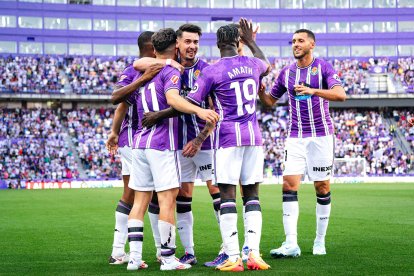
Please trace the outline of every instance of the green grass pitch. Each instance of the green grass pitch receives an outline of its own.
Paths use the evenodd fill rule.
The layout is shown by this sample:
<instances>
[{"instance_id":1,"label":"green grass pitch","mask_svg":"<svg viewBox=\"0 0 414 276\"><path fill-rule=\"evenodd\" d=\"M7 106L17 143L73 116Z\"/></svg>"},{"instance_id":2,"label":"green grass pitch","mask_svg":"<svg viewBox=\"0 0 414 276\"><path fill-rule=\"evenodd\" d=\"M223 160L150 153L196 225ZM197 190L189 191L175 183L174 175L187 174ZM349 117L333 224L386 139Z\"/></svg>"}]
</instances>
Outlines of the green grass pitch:
<instances>
[{"instance_id":1,"label":"green grass pitch","mask_svg":"<svg viewBox=\"0 0 414 276\"><path fill-rule=\"evenodd\" d=\"M332 212L327 238L327 256L313 256L311 250L315 232L315 194L311 185L303 185L299 193L300 211L298 231L299 235L298 239L303 255L297 259L270 259L269 250L280 245L284 238L281 211L281 185L262 186L260 196L263 215L263 225L261 249L264 258L272 267L270 271L252 272L271 275L282 274L317 275L337 274L360 275L414 275L414 184L337 184L332 187ZM111 266L106 262L111 251L114 225L114 211L121 194L122 189L86 189L84 190L12 190L0 191L0 275L19 275L26 274L47 275L53 274L66 275L112 275L140 273L146 275L167 274L159 271L159 266L155 261L155 251L149 222L146 218L145 227L144 258L149 265L148 271L126 272L126 266ZM219 248L220 238L218 227L213 215L211 199L205 187L196 187L193 199L193 208L195 220L195 247L199 263L187 272L166 272L172 274L203 275L209 273L220 273L202 266L203 262L213 260ZM241 205L238 199L239 223L239 230L242 230ZM184 252L178 239L177 240L178 256Z\"/></svg>"}]
</instances>

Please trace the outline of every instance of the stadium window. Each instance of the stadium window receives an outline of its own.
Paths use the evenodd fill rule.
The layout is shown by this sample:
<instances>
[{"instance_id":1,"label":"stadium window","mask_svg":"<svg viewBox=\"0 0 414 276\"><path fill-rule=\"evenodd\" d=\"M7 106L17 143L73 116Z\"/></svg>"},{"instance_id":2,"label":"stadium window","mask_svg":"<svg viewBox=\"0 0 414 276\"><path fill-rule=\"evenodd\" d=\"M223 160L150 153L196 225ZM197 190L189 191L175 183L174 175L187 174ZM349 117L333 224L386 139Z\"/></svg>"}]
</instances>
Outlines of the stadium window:
<instances>
[{"instance_id":1,"label":"stadium window","mask_svg":"<svg viewBox=\"0 0 414 276\"><path fill-rule=\"evenodd\" d=\"M349 8L349 0L328 0L327 3L327 8L334 9L345 9Z\"/></svg>"},{"instance_id":2,"label":"stadium window","mask_svg":"<svg viewBox=\"0 0 414 276\"><path fill-rule=\"evenodd\" d=\"M304 28L307 29L308 29L315 33L326 33L326 23L324 22L307 22L309 23L304 23Z\"/></svg>"},{"instance_id":3,"label":"stadium window","mask_svg":"<svg viewBox=\"0 0 414 276\"><path fill-rule=\"evenodd\" d=\"M374 0L374 8L395 8L396 6L396 0Z\"/></svg>"},{"instance_id":4,"label":"stadium window","mask_svg":"<svg viewBox=\"0 0 414 276\"><path fill-rule=\"evenodd\" d=\"M365 21L367 22L351 22L351 32L354 33L372 33L373 31L373 23L371 22Z\"/></svg>"},{"instance_id":5,"label":"stadium window","mask_svg":"<svg viewBox=\"0 0 414 276\"><path fill-rule=\"evenodd\" d=\"M303 0L303 7L306 9L325 9L326 7L326 2L323 0Z\"/></svg>"},{"instance_id":6,"label":"stadium window","mask_svg":"<svg viewBox=\"0 0 414 276\"><path fill-rule=\"evenodd\" d=\"M197 55L201 57L210 57L211 55L211 47L209 46L200 46L198 52L198 54Z\"/></svg>"},{"instance_id":7,"label":"stadium window","mask_svg":"<svg viewBox=\"0 0 414 276\"><path fill-rule=\"evenodd\" d=\"M211 0L210 5L211 3L211 8L233 8L233 1L225 0Z\"/></svg>"},{"instance_id":8,"label":"stadium window","mask_svg":"<svg viewBox=\"0 0 414 276\"><path fill-rule=\"evenodd\" d=\"M200 27L201 28L203 33L209 33L210 31L210 22L208 21L191 21L191 23L196 25Z\"/></svg>"},{"instance_id":9,"label":"stadium window","mask_svg":"<svg viewBox=\"0 0 414 276\"><path fill-rule=\"evenodd\" d=\"M261 48L264 53L267 57L280 57L280 47L278 46L261 46Z\"/></svg>"},{"instance_id":10,"label":"stadium window","mask_svg":"<svg viewBox=\"0 0 414 276\"><path fill-rule=\"evenodd\" d=\"M14 16L4 15L0 15L0 27L5 28L5 27L14 28L16 27L16 17Z\"/></svg>"},{"instance_id":11,"label":"stadium window","mask_svg":"<svg viewBox=\"0 0 414 276\"><path fill-rule=\"evenodd\" d=\"M398 24L398 32L414 32L414 22L412 21L399 21Z\"/></svg>"},{"instance_id":12,"label":"stadium window","mask_svg":"<svg viewBox=\"0 0 414 276\"><path fill-rule=\"evenodd\" d=\"M69 4L85 5L90 5L92 0L69 0Z\"/></svg>"},{"instance_id":13,"label":"stadium window","mask_svg":"<svg viewBox=\"0 0 414 276\"><path fill-rule=\"evenodd\" d=\"M349 27L349 22L328 22L328 32L331 33L348 33L350 32Z\"/></svg>"},{"instance_id":14,"label":"stadium window","mask_svg":"<svg viewBox=\"0 0 414 276\"><path fill-rule=\"evenodd\" d=\"M399 44L398 49L399 56L405 56L410 57L414 56L414 45L400 45Z\"/></svg>"},{"instance_id":15,"label":"stadium window","mask_svg":"<svg viewBox=\"0 0 414 276\"><path fill-rule=\"evenodd\" d=\"M188 2L188 7L191 8L209 8L209 1L203 0L187 0Z\"/></svg>"},{"instance_id":16,"label":"stadium window","mask_svg":"<svg viewBox=\"0 0 414 276\"><path fill-rule=\"evenodd\" d=\"M316 57L327 57L327 46L316 46L313 51L313 55Z\"/></svg>"},{"instance_id":17,"label":"stadium window","mask_svg":"<svg viewBox=\"0 0 414 276\"><path fill-rule=\"evenodd\" d=\"M372 1L370 0L351 0L350 5L351 8L372 8Z\"/></svg>"},{"instance_id":18,"label":"stadium window","mask_svg":"<svg viewBox=\"0 0 414 276\"><path fill-rule=\"evenodd\" d=\"M375 45L375 56L380 57L397 56L397 46L395 45Z\"/></svg>"},{"instance_id":19,"label":"stadium window","mask_svg":"<svg viewBox=\"0 0 414 276\"><path fill-rule=\"evenodd\" d=\"M28 28L41 29L43 26L41 17L33 17L19 16L18 21L19 27L22 28Z\"/></svg>"},{"instance_id":20,"label":"stadium window","mask_svg":"<svg viewBox=\"0 0 414 276\"><path fill-rule=\"evenodd\" d=\"M117 30L120 31L135 32L139 32L140 30L140 21L138 20L118 20L117 23Z\"/></svg>"},{"instance_id":21,"label":"stadium window","mask_svg":"<svg viewBox=\"0 0 414 276\"><path fill-rule=\"evenodd\" d=\"M260 27L259 32L262 33L276 33L280 32L280 23L278 22L260 22Z\"/></svg>"},{"instance_id":22,"label":"stadium window","mask_svg":"<svg viewBox=\"0 0 414 276\"><path fill-rule=\"evenodd\" d=\"M186 1L178 0L164 0L164 7L184 7L185 9L186 5Z\"/></svg>"},{"instance_id":23,"label":"stadium window","mask_svg":"<svg viewBox=\"0 0 414 276\"><path fill-rule=\"evenodd\" d=\"M96 19L95 19L93 19L93 27L94 31L114 31L115 29L115 20Z\"/></svg>"},{"instance_id":24,"label":"stadium window","mask_svg":"<svg viewBox=\"0 0 414 276\"><path fill-rule=\"evenodd\" d=\"M257 4L258 8L262 8L271 9L279 8L279 0L257 0Z\"/></svg>"},{"instance_id":25,"label":"stadium window","mask_svg":"<svg viewBox=\"0 0 414 276\"><path fill-rule=\"evenodd\" d=\"M291 46L282 46L281 49L281 57L287 57L291 58L293 55L293 51Z\"/></svg>"},{"instance_id":26,"label":"stadium window","mask_svg":"<svg viewBox=\"0 0 414 276\"><path fill-rule=\"evenodd\" d=\"M392 21L384 22L386 21L382 21L380 22L374 22L374 31L377 32L396 32L396 22Z\"/></svg>"},{"instance_id":27,"label":"stadium window","mask_svg":"<svg viewBox=\"0 0 414 276\"><path fill-rule=\"evenodd\" d=\"M150 31L157 31L162 28L163 28L163 21L159 20L141 20L141 30Z\"/></svg>"},{"instance_id":28,"label":"stadium window","mask_svg":"<svg viewBox=\"0 0 414 276\"><path fill-rule=\"evenodd\" d=\"M115 0L92 0L93 5L98 5L111 6L115 6Z\"/></svg>"},{"instance_id":29,"label":"stadium window","mask_svg":"<svg viewBox=\"0 0 414 276\"><path fill-rule=\"evenodd\" d=\"M45 17L44 20L44 28L47 29L62 30L67 29L67 19L65 18L59 18Z\"/></svg>"},{"instance_id":30,"label":"stadium window","mask_svg":"<svg viewBox=\"0 0 414 276\"><path fill-rule=\"evenodd\" d=\"M120 6L131 6L138 7L139 5L139 0L117 0L117 5Z\"/></svg>"},{"instance_id":31,"label":"stadium window","mask_svg":"<svg viewBox=\"0 0 414 276\"><path fill-rule=\"evenodd\" d=\"M175 30L176 30L182 25L188 22L184 21L180 21L176 20L177 21L170 20L166 20L164 23L165 26L169 28L171 28Z\"/></svg>"},{"instance_id":32,"label":"stadium window","mask_svg":"<svg viewBox=\"0 0 414 276\"><path fill-rule=\"evenodd\" d=\"M84 30L88 31L92 30L92 24L91 19L89 19L83 18L85 19L79 18L69 18L68 20L69 26L69 30Z\"/></svg>"},{"instance_id":33,"label":"stadium window","mask_svg":"<svg viewBox=\"0 0 414 276\"><path fill-rule=\"evenodd\" d=\"M233 22L225 21L215 21L211 22L211 31L212 33L216 33L218 29L222 26L232 23Z\"/></svg>"},{"instance_id":34,"label":"stadium window","mask_svg":"<svg viewBox=\"0 0 414 276\"><path fill-rule=\"evenodd\" d=\"M116 54L116 46L111 44L94 44L93 47L93 54L99 56L115 56Z\"/></svg>"},{"instance_id":35,"label":"stadium window","mask_svg":"<svg viewBox=\"0 0 414 276\"><path fill-rule=\"evenodd\" d=\"M350 47L348 46L329 46L328 49L329 57L350 57Z\"/></svg>"},{"instance_id":36,"label":"stadium window","mask_svg":"<svg viewBox=\"0 0 414 276\"><path fill-rule=\"evenodd\" d=\"M256 9L256 0L234 0L234 6L235 8L248 9Z\"/></svg>"},{"instance_id":37,"label":"stadium window","mask_svg":"<svg viewBox=\"0 0 414 276\"><path fill-rule=\"evenodd\" d=\"M129 44L118 44L117 47L118 52L118 56L136 56L138 53L138 47L137 45Z\"/></svg>"},{"instance_id":38,"label":"stadium window","mask_svg":"<svg viewBox=\"0 0 414 276\"><path fill-rule=\"evenodd\" d=\"M351 56L354 57L370 57L374 56L373 45L356 46L352 45L354 46L351 46Z\"/></svg>"},{"instance_id":39,"label":"stadium window","mask_svg":"<svg viewBox=\"0 0 414 276\"><path fill-rule=\"evenodd\" d=\"M19 53L22 54L43 54L42 47L42 43L38 42L19 42Z\"/></svg>"},{"instance_id":40,"label":"stadium window","mask_svg":"<svg viewBox=\"0 0 414 276\"><path fill-rule=\"evenodd\" d=\"M163 0L141 0L141 6L154 7L162 7L163 5Z\"/></svg>"},{"instance_id":41,"label":"stadium window","mask_svg":"<svg viewBox=\"0 0 414 276\"><path fill-rule=\"evenodd\" d=\"M17 43L14 41L0 41L0 53L16 53L17 51Z\"/></svg>"},{"instance_id":42,"label":"stadium window","mask_svg":"<svg viewBox=\"0 0 414 276\"><path fill-rule=\"evenodd\" d=\"M301 29L302 25L301 23L297 22L282 22L281 25L281 32L284 33L291 33L293 34L296 30Z\"/></svg>"},{"instance_id":43,"label":"stadium window","mask_svg":"<svg viewBox=\"0 0 414 276\"><path fill-rule=\"evenodd\" d=\"M67 0L43 0L44 3L61 4L67 4Z\"/></svg>"},{"instance_id":44,"label":"stadium window","mask_svg":"<svg viewBox=\"0 0 414 276\"><path fill-rule=\"evenodd\" d=\"M414 8L414 1L412 0L398 0L398 8Z\"/></svg>"},{"instance_id":45,"label":"stadium window","mask_svg":"<svg viewBox=\"0 0 414 276\"><path fill-rule=\"evenodd\" d=\"M67 54L67 44L65 43L44 43L44 50L45 54L53 54L60 55Z\"/></svg>"},{"instance_id":46,"label":"stadium window","mask_svg":"<svg viewBox=\"0 0 414 276\"><path fill-rule=\"evenodd\" d=\"M286 9L301 9L302 7L302 0L280 0L280 7Z\"/></svg>"},{"instance_id":47,"label":"stadium window","mask_svg":"<svg viewBox=\"0 0 414 276\"><path fill-rule=\"evenodd\" d=\"M69 46L69 55L92 55L92 49L91 44L72 43L70 43Z\"/></svg>"}]
</instances>

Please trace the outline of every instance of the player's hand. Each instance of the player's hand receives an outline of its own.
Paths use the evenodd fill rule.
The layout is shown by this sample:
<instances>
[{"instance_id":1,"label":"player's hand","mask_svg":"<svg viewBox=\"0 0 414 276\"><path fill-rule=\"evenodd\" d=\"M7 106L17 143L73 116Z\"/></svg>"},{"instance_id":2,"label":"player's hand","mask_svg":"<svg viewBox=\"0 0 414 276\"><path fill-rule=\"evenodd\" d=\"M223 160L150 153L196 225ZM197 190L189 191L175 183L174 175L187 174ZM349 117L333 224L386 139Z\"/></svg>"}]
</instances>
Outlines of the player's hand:
<instances>
[{"instance_id":1,"label":"player's hand","mask_svg":"<svg viewBox=\"0 0 414 276\"><path fill-rule=\"evenodd\" d=\"M298 96L299 95L313 95L315 94L315 90L309 87L303 85L297 84L299 85L294 85L294 89Z\"/></svg>"},{"instance_id":2,"label":"player's hand","mask_svg":"<svg viewBox=\"0 0 414 276\"><path fill-rule=\"evenodd\" d=\"M407 121L410 127L413 127L414 125L414 117L410 117L412 118L407 119Z\"/></svg>"},{"instance_id":3,"label":"player's hand","mask_svg":"<svg viewBox=\"0 0 414 276\"><path fill-rule=\"evenodd\" d=\"M258 29L257 27L255 33L253 30L252 22L247 21L247 19L243 18L241 18L239 22L240 26L241 33L240 34L240 39L242 43L248 45L253 42L255 41L256 33Z\"/></svg>"},{"instance_id":4,"label":"player's hand","mask_svg":"<svg viewBox=\"0 0 414 276\"><path fill-rule=\"evenodd\" d=\"M175 68L180 71L180 75L181 74L183 73L185 68L181 64L174 60L171 61L171 66Z\"/></svg>"},{"instance_id":5,"label":"player's hand","mask_svg":"<svg viewBox=\"0 0 414 276\"><path fill-rule=\"evenodd\" d=\"M119 136L116 134L112 132L111 132L109 136L108 135L108 139L105 144L107 149L111 155L115 155L117 151L118 147L118 142Z\"/></svg>"},{"instance_id":6,"label":"player's hand","mask_svg":"<svg viewBox=\"0 0 414 276\"><path fill-rule=\"evenodd\" d=\"M203 142L201 139L201 138L196 137L196 138L188 142L183 148L182 155L185 157L190 158L195 156L196 154L201 148Z\"/></svg>"},{"instance_id":7,"label":"player's hand","mask_svg":"<svg viewBox=\"0 0 414 276\"><path fill-rule=\"evenodd\" d=\"M143 75L140 78L144 81L146 82L154 78L160 71L164 66L163 64L156 63L151 65L145 70L145 71Z\"/></svg>"},{"instance_id":8,"label":"player's hand","mask_svg":"<svg viewBox=\"0 0 414 276\"><path fill-rule=\"evenodd\" d=\"M142 126L144 127L151 128L151 127L159 122L158 113L159 112L150 112L152 111L144 113L142 121Z\"/></svg>"},{"instance_id":9,"label":"player's hand","mask_svg":"<svg viewBox=\"0 0 414 276\"><path fill-rule=\"evenodd\" d=\"M215 111L208 109L199 108L199 110L196 115L201 119L204 120L209 123L214 124L219 121L219 116Z\"/></svg>"},{"instance_id":10,"label":"player's hand","mask_svg":"<svg viewBox=\"0 0 414 276\"><path fill-rule=\"evenodd\" d=\"M266 86L262 83L260 83L260 85L258 93L261 94L265 94L266 88Z\"/></svg>"}]
</instances>

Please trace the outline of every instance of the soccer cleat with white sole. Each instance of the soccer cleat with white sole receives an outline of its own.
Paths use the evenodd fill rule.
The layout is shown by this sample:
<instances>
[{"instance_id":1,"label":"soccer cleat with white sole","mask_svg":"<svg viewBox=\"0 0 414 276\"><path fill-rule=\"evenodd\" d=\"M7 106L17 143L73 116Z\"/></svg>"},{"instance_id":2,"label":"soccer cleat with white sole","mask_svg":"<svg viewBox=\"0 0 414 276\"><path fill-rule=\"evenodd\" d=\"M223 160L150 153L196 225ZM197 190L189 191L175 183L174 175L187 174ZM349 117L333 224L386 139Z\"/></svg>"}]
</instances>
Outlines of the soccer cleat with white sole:
<instances>
[{"instance_id":1,"label":"soccer cleat with white sole","mask_svg":"<svg viewBox=\"0 0 414 276\"><path fill-rule=\"evenodd\" d=\"M129 254L127 253L123 255L118 257L112 256L109 257L109 264L114 265L121 265L127 263L128 263L129 259Z\"/></svg>"},{"instance_id":2,"label":"soccer cleat with white sole","mask_svg":"<svg viewBox=\"0 0 414 276\"><path fill-rule=\"evenodd\" d=\"M315 242L313 246L313 255L326 255L326 251L325 244L320 242Z\"/></svg>"},{"instance_id":3,"label":"soccer cleat with white sole","mask_svg":"<svg viewBox=\"0 0 414 276\"><path fill-rule=\"evenodd\" d=\"M178 258L172 257L174 258L161 258L161 265L160 269L164 271L165 270L183 270L191 268L191 265L189 264L184 264L180 262Z\"/></svg>"},{"instance_id":4,"label":"soccer cleat with white sole","mask_svg":"<svg viewBox=\"0 0 414 276\"><path fill-rule=\"evenodd\" d=\"M239 272L244 271L244 266L241 258L239 256L233 263L230 259L230 258L228 259L224 262L216 267L217 270L231 272Z\"/></svg>"},{"instance_id":5,"label":"soccer cleat with white sole","mask_svg":"<svg viewBox=\"0 0 414 276\"><path fill-rule=\"evenodd\" d=\"M140 269L144 269L148 268L148 266L145 262L141 260L142 261L135 261L131 259L128 263L127 270L132 271Z\"/></svg>"},{"instance_id":6,"label":"soccer cleat with white sole","mask_svg":"<svg viewBox=\"0 0 414 276\"><path fill-rule=\"evenodd\" d=\"M298 257L301 255L301 251L298 245L292 245L288 244L285 242L283 242L281 247L277 248L278 249L273 249L270 251L270 255L274 258L294 257Z\"/></svg>"}]
</instances>

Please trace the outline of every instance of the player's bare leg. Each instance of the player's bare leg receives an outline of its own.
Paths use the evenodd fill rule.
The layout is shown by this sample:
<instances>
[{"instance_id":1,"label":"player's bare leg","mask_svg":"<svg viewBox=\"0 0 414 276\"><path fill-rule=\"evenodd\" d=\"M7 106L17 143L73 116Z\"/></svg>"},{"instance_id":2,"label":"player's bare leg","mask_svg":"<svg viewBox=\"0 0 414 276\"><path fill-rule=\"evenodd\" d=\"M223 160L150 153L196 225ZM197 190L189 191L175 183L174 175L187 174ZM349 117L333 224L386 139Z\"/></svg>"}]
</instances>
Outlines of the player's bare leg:
<instances>
[{"instance_id":1,"label":"player's bare leg","mask_svg":"<svg viewBox=\"0 0 414 276\"><path fill-rule=\"evenodd\" d=\"M114 234L113 247L111 255L109 259L109 264L122 264L128 262L128 254L125 253L125 247L126 241L128 237L128 216L131 210L133 204L134 198L134 191L128 187L130 175L122 175L124 187L123 194L119 202L118 202L115 214L115 227Z\"/></svg>"},{"instance_id":2,"label":"player's bare leg","mask_svg":"<svg viewBox=\"0 0 414 276\"><path fill-rule=\"evenodd\" d=\"M259 198L259 183L248 185L241 185L243 192L244 197L245 215L245 220L244 220L246 236L248 242L247 246L249 249L246 262L249 270L266 270L270 268L270 266L264 262L260 256L260 244L262 228L262 215L260 203Z\"/></svg>"},{"instance_id":3,"label":"player's bare leg","mask_svg":"<svg viewBox=\"0 0 414 276\"><path fill-rule=\"evenodd\" d=\"M194 182L182 182L179 190L177 198L177 227L180 238L183 246L185 250L185 255L180 258L180 262L195 265L197 262L195 255L194 248L193 229L194 221L192 209L192 197L194 186Z\"/></svg>"},{"instance_id":4,"label":"player's bare leg","mask_svg":"<svg viewBox=\"0 0 414 276\"><path fill-rule=\"evenodd\" d=\"M326 255L325 242L325 238L329 222L331 207L330 181L329 179L324 181L315 181L314 184L317 198L316 209L316 237L314 241L313 250L314 255Z\"/></svg>"},{"instance_id":5,"label":"player's bare leg","mask_svg":"<svg viewBox=\"0 0 414 276\"><path fill-rule=\"evenodd\" d=\"M135 191L134 202L133 206L129 215L128 222L128 237L130 248L130 261L129 259L127 270L137 270L141 268L146 268L148 267L142 259L142 255L144 220L144 216L147 209L152 196L152 192L147 192Z\"/></svg>"},{"instance_id":6,"label":"player's bare leg","mask_svg":"<svg viewBox=\"0 0 414 276\"><path fill-rule=\"evenodd\" d=\"M302 175L288 175L283 177L283 222L286 239L280 248L274 249L270 251L271 256L276 258L285 257L296 257L300 256L301 252L297 242L297 224L299 215L298 192Z\"/></svg>"}]
</instances>

